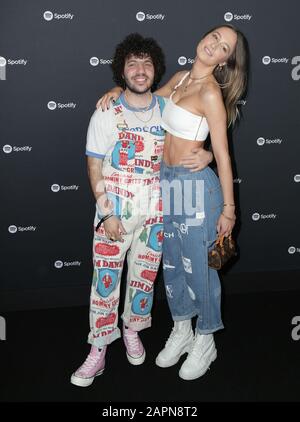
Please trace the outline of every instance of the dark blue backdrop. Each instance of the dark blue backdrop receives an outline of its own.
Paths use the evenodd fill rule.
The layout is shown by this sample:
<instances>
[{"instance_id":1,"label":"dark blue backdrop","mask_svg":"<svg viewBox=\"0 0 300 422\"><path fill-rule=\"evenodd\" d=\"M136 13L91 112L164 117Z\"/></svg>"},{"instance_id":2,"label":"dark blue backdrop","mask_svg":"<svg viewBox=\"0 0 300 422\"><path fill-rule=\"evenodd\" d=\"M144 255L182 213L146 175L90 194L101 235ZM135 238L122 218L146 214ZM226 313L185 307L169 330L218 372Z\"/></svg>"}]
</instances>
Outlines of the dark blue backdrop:
<instances>
[{"instance_id":1,"label":"dark blue backdrop","mask_svg":"<svg viewBox=\"0 0 300 422\"><path fill-rule=\"evenodd\" d=\"M1 0L0 37L1 217L1 262L0 309L21 309L29 306L36 307L88 303L88 292L92 274L92 228L94 204L87 179L85 157L86 130L97 99L112 83L109 64L116 44L129 33L137 31L144 35L155 37L164 49L167 61L165 81L176 71L190 67L195 55L195 48L202 35L213 26L228 22L235 25L244 32L249 41L252 61L249 93L241 106L244 117L231 135L236 195L238 199L240 227L236 234L240 250L239 260L229 269L229 274L300 269L299 210L300 153L299 140L300 125L299 112L300 68L299 19L300 6L296 0L280 1L246 1L230 0L214 2L186 0L182 2L140 1L58 0L44 1ZM243 291L243 276L239 289Z\"/></svg>"}]
</instances>

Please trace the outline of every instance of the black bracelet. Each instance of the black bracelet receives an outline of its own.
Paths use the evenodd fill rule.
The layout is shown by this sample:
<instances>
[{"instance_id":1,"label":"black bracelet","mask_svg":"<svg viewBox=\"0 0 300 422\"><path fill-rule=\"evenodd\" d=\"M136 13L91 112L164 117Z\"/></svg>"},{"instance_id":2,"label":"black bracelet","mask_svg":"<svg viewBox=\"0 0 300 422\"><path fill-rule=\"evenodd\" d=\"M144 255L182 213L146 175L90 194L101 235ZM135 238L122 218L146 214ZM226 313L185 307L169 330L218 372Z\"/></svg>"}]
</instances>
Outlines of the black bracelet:
<instances>
[{"instance_id":1,"label":"black bracelet","mask_svg":"<svg viewBox=\"0 0 300 422\"><path fill-rule=\"evenodd\" d=\"M100 227L103 222L109 218L114 215L112 211L111 213L110 213L107 215L106 215L100 219L99 223L97 225L95 230L97 231Z\"/></svg>"}]
</instances>

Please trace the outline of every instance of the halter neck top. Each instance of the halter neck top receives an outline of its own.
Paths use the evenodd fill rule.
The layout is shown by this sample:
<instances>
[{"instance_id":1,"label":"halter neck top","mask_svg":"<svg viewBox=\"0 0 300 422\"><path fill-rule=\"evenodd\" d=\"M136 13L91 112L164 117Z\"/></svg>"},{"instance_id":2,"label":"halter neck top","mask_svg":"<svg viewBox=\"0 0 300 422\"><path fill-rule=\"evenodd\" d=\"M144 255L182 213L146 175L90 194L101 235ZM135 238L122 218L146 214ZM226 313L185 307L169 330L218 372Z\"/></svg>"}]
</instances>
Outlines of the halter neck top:
<instances>
[{"instance_id":1,"label":"halter neck top","mask_svg":"<svg viewBox=\"0 0 300 422\"><path fill-rule=\"evenodd\" d=\"M175 87L166 104L162 116L162 127L168 132L173 135L187 140L200 141L204 141L207 137L209 130L208 124L206 118L203 116L197 115L175 104L172 98L177 89L184 81L190 72L187 72L184 76L180 81Z\"/></svg>"}]
</instances>

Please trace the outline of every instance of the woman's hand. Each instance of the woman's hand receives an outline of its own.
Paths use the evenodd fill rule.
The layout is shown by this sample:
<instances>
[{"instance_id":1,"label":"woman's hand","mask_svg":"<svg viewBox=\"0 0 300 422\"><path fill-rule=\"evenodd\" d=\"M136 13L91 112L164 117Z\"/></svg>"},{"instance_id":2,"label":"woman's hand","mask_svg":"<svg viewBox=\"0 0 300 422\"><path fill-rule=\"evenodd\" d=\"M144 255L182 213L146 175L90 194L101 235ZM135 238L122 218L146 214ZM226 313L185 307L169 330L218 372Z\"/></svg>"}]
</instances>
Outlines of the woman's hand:
<instances>
[{"instance_id":1,"label":"woman's hand","mask_svg":"<svg viewBox=\"0 0 300 422\"><path fill-rule=\"evenodd\" d=\"M209 151L203 149L205 148L195 148L193 149L192 149L190 154L187 154L182 157L179 164L186 168L190 168L191 173L192 172L196 172L201 170L208 166L212 161L213 159L213 154Z\"/></svg>"},{"instance_id":2,"label":"woman's hand","mask_svg":"<svg viewBox=\"0 0 300 422\"><path fill-rule=\"evenodd\" d=\"M231 214L230 217L225 214L225 212L223 213L221 213L217 223L217 228L218 236L220 236L225 235L226 237L230 235L234 227L236 218L234 214Z\"/></svg>"},{"instance_id":3,"label":"woman's hand","mask_svg":"<svg viewBox=\"0 0 300 422\"><path fill-rule=\"evenodd\" d=\"M110 107L110 101L116 101L122 93L123 91L124 90L120 87L118 86L113 88L102 96L98 101L96 105L97 110L98 108L99 110L100 106L103 112L106 108L108 110Z\"/></svg>"}]
</instances>

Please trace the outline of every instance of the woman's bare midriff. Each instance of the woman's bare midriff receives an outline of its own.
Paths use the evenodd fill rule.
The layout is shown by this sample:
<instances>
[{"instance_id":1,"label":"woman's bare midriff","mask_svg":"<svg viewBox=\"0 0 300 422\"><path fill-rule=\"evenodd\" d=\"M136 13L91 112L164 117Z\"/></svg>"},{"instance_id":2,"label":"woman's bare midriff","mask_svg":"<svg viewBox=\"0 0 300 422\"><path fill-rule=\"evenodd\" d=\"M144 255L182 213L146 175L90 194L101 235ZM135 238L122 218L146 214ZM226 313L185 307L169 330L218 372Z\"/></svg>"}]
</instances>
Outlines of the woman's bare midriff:
<instances>
[{"instance_id":1,"label":"woman's bare midriff","mask_svg":"<svg viewBox=\"0 0 300 422\"><path fill-rule=\"evenodd\" d=\"M184 155L190 154L192 150L196 148L203 149L204 147L204 141L196 141L186 140L182 138L177 137L168 133L166 133L164 144L164 150L163 159L166 165L173 166L179 165L179 163Z\"/></svg>"}]
</instances>

